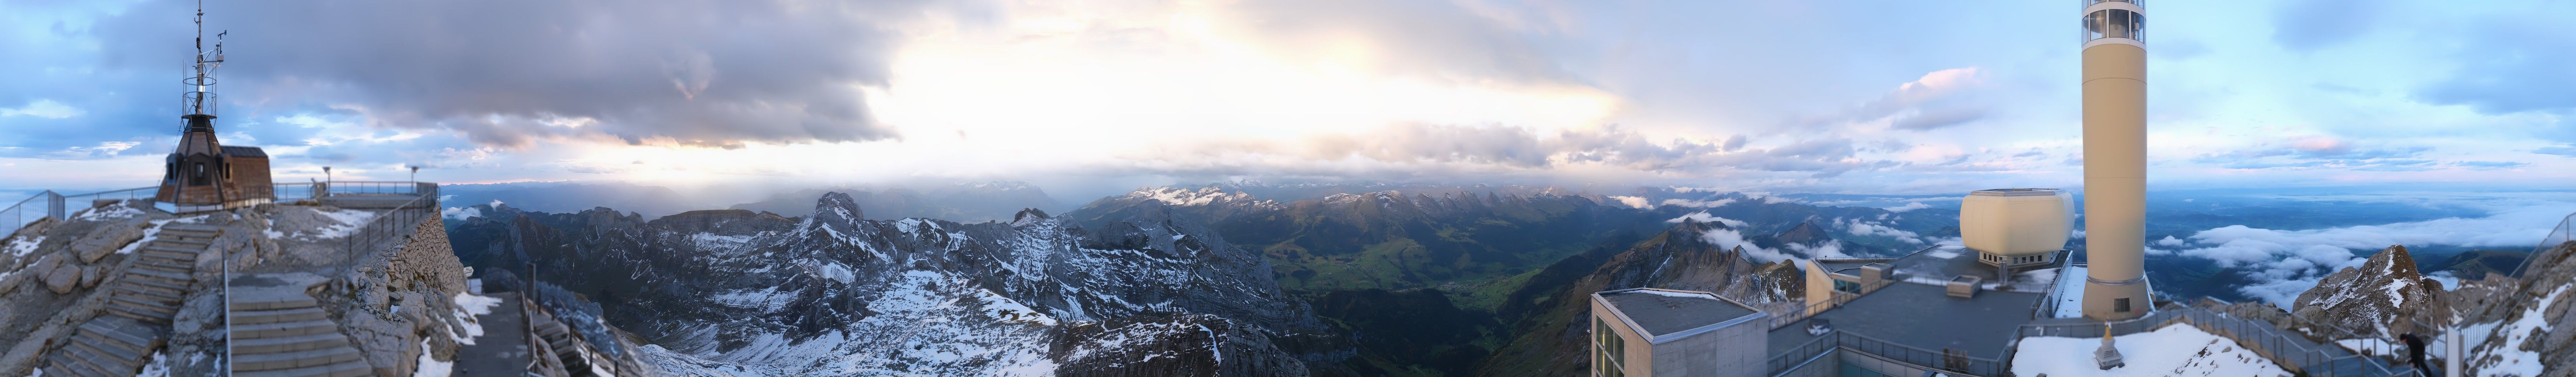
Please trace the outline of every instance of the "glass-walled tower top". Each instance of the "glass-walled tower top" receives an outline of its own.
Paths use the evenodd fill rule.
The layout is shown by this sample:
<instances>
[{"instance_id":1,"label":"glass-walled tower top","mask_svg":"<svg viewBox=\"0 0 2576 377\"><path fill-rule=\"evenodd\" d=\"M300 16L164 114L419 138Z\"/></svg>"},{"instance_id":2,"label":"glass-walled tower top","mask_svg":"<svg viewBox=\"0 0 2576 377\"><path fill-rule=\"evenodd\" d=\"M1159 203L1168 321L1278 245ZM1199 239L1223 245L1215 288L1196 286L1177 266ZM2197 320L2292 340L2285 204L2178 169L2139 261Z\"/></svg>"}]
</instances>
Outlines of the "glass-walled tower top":
<instances>
[{"instance_id":1,"label":"glass-walled tower top","mask_svg":"<svg viewBox=\"0 0 2576 377\"><path fill-rule=\"evenodd\" d=\"M2083 23L2085 45L2090 46L2103 43L2119 43L2143 46L2143 38L2141 33L2143 26L2142 0L2080 0L2085 3Z\"/></svg>"}]
</instances>

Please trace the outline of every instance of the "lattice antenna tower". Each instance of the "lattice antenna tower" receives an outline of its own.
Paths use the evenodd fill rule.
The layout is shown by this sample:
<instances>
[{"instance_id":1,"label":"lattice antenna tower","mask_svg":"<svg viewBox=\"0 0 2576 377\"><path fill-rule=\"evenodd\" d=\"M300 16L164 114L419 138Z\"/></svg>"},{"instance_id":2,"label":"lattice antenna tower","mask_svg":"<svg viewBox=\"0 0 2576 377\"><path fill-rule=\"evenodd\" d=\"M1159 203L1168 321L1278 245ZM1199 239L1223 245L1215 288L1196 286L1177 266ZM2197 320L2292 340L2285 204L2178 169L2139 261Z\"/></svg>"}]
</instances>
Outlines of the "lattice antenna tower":
<instances>
[{"instance_id":1,"label":"lattice antenna tower","mask_svg":"<svg viewBox=\"0 0 2576 377\"><path fill-rule=\"evenodd\" d=\"M218 33L217 42L212 50L208 50L203 42L203 0L199 0L194 20L197 34L193 44L196 49L195 64L191 67L194 75L182 81L190 90L183 94L183 109L188 113L182 118L189 119L201 117L212 118L217 114L216 75L217 70L225 60L223 49L223 40L228 31Z\"/></svg>"}]
</instances>

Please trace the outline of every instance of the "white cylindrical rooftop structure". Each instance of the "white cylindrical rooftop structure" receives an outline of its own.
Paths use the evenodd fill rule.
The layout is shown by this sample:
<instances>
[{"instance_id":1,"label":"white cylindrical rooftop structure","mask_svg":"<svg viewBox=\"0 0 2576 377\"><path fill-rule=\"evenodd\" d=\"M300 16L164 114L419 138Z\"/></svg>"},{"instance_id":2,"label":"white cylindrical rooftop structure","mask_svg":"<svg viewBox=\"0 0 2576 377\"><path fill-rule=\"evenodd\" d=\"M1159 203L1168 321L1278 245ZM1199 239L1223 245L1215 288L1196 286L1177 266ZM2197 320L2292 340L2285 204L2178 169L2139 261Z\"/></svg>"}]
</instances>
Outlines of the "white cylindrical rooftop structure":
<instances>
[{"instance_id":1,"label":"white cylindrical rooftop structure","mask_svg":"<svg viewBox=\"0 0 2576 377\"><path fill-rule=\"evenodd\" d=\"M2063 250L2070 235L2074 205L2070 194L2061 189L2039 188L1977 190L1965 197L1960 212L1960 232L1964 246L1983 253L2005 256L2044 254Z\"/></svg>"}]
</instances>

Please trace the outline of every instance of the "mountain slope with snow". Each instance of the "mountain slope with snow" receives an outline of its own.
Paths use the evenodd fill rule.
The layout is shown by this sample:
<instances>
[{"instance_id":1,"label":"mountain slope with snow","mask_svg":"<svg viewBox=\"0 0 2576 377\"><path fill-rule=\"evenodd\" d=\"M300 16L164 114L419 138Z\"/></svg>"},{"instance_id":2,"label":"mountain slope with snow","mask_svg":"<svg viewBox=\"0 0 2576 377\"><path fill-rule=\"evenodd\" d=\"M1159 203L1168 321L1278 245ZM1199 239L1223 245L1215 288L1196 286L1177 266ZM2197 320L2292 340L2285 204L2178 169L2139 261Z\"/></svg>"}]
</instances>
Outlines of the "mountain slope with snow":
<instances>
[{"instance_id":1,"label":"mountain slope with snow","mask_svg":"<svg viewBox=\"0 0 2576 377\"><path fill-rule=\"evenodd\" d=\"M1280 292L1263 258L1233 247L1196 224L1154 210L1089 231L1031 209L1009 221L966 224L927 219L867 220L851 196L826 193L810 214L794 220L739 211L703 211L649 221L603 208L571 214L529 213L482 207L492 218L473 218L456 227L484 244L457 246L490 269L537 265L536 279L559 284L601 302L609 322L642 338L670 357L657 363L689 370L780 376L981 375L1307 375L1312 364L1329 370L1336 360L1327 330L1303 303Z\"/></svg>"}]
</instances>

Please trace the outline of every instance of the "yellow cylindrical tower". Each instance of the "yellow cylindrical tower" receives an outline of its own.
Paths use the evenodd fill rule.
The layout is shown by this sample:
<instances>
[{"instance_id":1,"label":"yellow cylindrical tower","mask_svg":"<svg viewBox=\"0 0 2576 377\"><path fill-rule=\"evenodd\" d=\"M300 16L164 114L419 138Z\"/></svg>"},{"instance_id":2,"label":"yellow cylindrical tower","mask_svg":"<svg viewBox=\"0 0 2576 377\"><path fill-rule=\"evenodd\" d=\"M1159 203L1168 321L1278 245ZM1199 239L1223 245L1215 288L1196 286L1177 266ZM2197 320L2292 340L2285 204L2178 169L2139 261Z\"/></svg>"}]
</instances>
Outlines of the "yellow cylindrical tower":
<instances>
[{"instance_id":1,"label":"yellow cylindrical tower","mask_svg":"<svg viewBox=\"0 0 2576 377\"><path fill-rule=\"evenodd\" d=\"M2146 164L2146 58L2140 31L2143 25L2142 9L2135 0L2083 0L2086 39L2082 51L2082 104L2086 245L2089 264L2082 312L2089 318L2108 320L2138 318L2152 309L2149 287L2143 272L2143 218Z\"/></svg>"}]
</instances>

